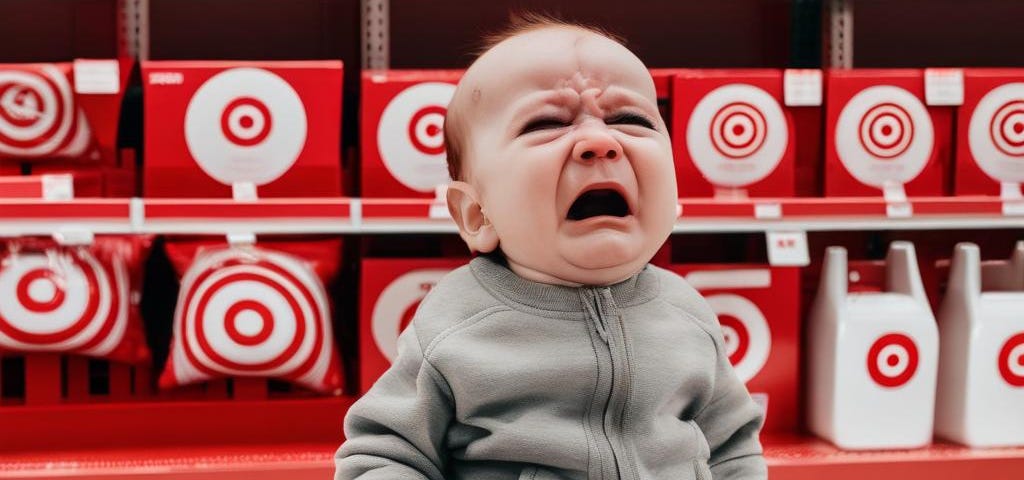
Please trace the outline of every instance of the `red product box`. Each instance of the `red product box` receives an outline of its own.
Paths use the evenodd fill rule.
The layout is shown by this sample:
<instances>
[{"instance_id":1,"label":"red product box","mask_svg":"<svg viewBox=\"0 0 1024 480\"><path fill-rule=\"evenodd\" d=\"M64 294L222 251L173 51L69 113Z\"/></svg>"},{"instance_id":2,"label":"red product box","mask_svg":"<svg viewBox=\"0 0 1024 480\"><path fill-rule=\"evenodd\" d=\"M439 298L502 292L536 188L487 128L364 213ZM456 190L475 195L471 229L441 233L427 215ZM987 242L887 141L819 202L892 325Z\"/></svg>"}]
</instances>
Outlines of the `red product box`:
<instances>
[{"instance_id":1,"label":"red product box","mask_svg":"<svg viewBox=\"0 0 1024 480\"><path fill-rule=\"evenodd\" d=\"M447 185L449 180L444 143L444 118L456 85L463 74L462 70L410 70L406 71L364 71L362 78L361 142L361 196L366 197L434 197L436 186Z\"/></svg>"},{"instance_id":2,"label":"red product box","mask_svg":"<svg viewBox=\"0 0 1024 480\"><path fill-rule=\"evenodd\" d=\"M244 62L234 61L143 61L145 137L144 194L149 197L231 197L233 184L253 184L261 197L341 196L340 136L342 68L341 61Z\"/></svg>"},{"instance_id":3,"label":"red product box","mask_svg":"<svg viewBox=\"0 0 1024 480\"><path fill-rule=\"evenodd\" d=\"M902 187L907 196L935 196L944 194L945 170L950 161L953 112L949 107L926 106L924 71L919 69L864 69L860 70L830 70L826 77L826 153L825 196L873 196L882 194L885 189Z\"/></svg>"},{"instance_id":4,"label":"red product box","mask_svg":"<svg viewBox=\"0 0 1024 480\"><path fill-rule=\"evenodd\" d=\"M756 400L766 405L766 422L762 431L766 433L792 433L798 426L800 325L799 316L799 269L737 264L709 264L705 265L673 265L671 270L682 276L701 293L718 316L730 359L737 373Z\"/></svg>"},{"instance_id":5,"label":"red product box","mask_svg":"<svg viewBox=\"0 0 1024 480\"><path fill-rule=\"evenodd\" d=\"M468 259L447 258L443 259L366 259L362 260L359 338L360 346L360 393L365 393L390 366L397 353L397 340L399 335L411 321L420 303L434 285L450 271L467 263Z\"/></svg>"},{"instance_id":6,"label":"red product box","mask_svg":"<svg viewBox=\"0 0 1024 480\"><path fill-rule=\"evenodd\" d=\"M84 113L76 98L71 63L55 63L51 64L0 64L0 157L17 158L30 160L79 159L95 153L92 131Z\"/></svg>"},{"instance_id":7,"label":"red product box","mask_svg":"<svg viewBox=\"0 0 1024 480\"><path fill-rule=\"evenodd\" d=\"M964 69L964 102L957 112L957 140L955 190L956 195L970 195L975 194L1000 195L1002 183L1018 184L1024 183L1024 69Z\"/></svg>"},{"instance_id":8,"label":"red product box","mask_svg":"<svg viewBox=\"0 0 1024 480\"><path fill-rule=\"evenodd\" d=\"M791 108L784 105L783 70L679 70L673 82L673 139L678 188L681 197L740 196L778 197L793 196L795 192L794 171L797 135Z\"/></svg>"}]
</instances>

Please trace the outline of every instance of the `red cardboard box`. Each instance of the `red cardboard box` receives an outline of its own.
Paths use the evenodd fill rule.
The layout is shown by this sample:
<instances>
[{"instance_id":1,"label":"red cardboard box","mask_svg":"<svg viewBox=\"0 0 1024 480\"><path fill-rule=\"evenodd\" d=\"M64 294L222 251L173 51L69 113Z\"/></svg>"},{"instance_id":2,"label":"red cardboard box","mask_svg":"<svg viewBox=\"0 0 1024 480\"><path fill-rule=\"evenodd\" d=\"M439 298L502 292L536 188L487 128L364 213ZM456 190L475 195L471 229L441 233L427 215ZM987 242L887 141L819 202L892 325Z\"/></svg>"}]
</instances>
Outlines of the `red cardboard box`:
<instances>
[{"instance_id":1,"label":"red cardboard box","mask_svg":"<svg viewBox=\"0 0 1024 480\"><path fill-rule=\"evenodd\" d=\"M0 157L35 160L80 159L95 155L92 159L96 159L93 136L88 121L77 100L73 87L72 63L0 64Z\"/></svg>"},{"instance_id":2,"label":"red cardboard box","mask_svg":"<svg viewBox=\"0 0 1024 480\"><path fill-rule=\"evenodd\" d=\"M935 196L944 194L945 170L950 161L952 126L952 108L925 106L924 71L919 69L862 69L858 70L832 70L827 73L826 96L826 196L872 196L882 194L886 185L902 186L908 196Z\"/></svg>"},{"instance_id":3,"label":"red cardboard box","mask_svg":"<svg viewBox=\"0 0 1024 480\"><path fill-rule=\"evenodd\" d=\"M360 346L360 393L365 393L390 366L397 353L397 340L399 335L411 321L421 301L435 284L450 271L468 262L468 259L362 259L362 268L359 338Z\"/></svg>"},{"instance_id":4,"label":"red cardboard box","mask_svg":"<svg viewBox=\"0 0 1024 480\"><path fill-rule=\"evenodd\" d=\"M957 113L957 143L955 189L956 195L969 195L976 194L997 195L1001 194L1001 183L1019 184L1024 182L1024 69L964 69L964 102Z\"/></svg>"},{"instance_id":5,"label":"red cardboard box","mask_svg":"<svg viewBox=\"0 0 1024 480\"><path fill-rule=\"evenodd\" d=\"M762 431L768 433L792 433L797 429L800 373L799 353L800 335L799 306L799 269L735 264L725 265L709 264L705 265L675 265L670 269L682 276L701 293L718 315L730 358L737 373L757 401L767 403L766 423Z\"/></svg>"},{"instance_id":6,"label":"red cardboard box","mask_svg":"<svg viewBox=\"0 0 1024 480\"><path fill-rule=\"evenodd\" d=\"M676 74L673 86L673 139L678 188L682 197L738 196L782 197L795 195L794 168L797 135L791 111L783 102L783 70L681 70Z\"/></svg>"},{"instance_id":7,"label":"red cardboard box","mask_svg":"<svg viewBox=\"0 0 1024 480\"><path fill-rule=\"evenodd\" d=\"M444 141L443 124L447 106L463 73L461 70L411 70L407 71L369 71L363 73L362 82L361 141L362 149L361 196L366 197L435 197L435 187L449 183Z\"/></svg>"},{"instance_id":8,"label":"red cardboard box","mask_svg":"<svg viewBox=\"0 0 1024 480\"><path fill-rule=\"evenodd\" d=\"M342 65L340 61L247 62L229 61L160 61L143 63L145 134L144 195L151 197L231 197L233 184L252 183L261 197L341 196L340 139Z\"/></svg>"}]
</instances>

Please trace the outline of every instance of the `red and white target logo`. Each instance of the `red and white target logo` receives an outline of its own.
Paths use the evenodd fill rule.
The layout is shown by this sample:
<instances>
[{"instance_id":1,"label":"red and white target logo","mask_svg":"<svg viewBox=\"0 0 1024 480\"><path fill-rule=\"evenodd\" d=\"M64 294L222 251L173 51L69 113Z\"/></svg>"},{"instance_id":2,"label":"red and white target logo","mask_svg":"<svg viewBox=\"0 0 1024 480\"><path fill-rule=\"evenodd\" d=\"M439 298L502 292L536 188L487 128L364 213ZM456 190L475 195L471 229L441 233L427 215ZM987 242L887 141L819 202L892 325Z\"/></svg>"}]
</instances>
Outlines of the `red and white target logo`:
<instances>
[{"instance_id":1,"label":"red and white target logo","mask_svg":"<svg viewBox=\"0 0 1024 480\"><path fill-rule=\"evenodd\" d=\"M1010 83L994 89L981 99L972 114L968 130L968 139L970 150L978 165L985 173L997 181L1006 182L1024 182L1024 83Z\"/></svg>"},{"instance_id":2,"label":"red and white target logo","mask_svg":"<svg viewBox=\"0 0 1024 480\"><path fill-rule=\"evenodd\" d=\"M96 356L107 355L122 342L127 328L129 301L128 271L122 259L115 258L107 268L85 249L15 254L3 259L0 270L0 346L19 351L75 351Z\"/></svg>"},{"instance_id":3,"label":"red and white target logo","mask_svg":"<svg viewBox=\"0 0 1024 480\"><path fill-rule=\"evenodd\" d=\"M340 378L332 359L334 355L328 298L323 286L313 271L296 258L284 254L252 248L248 249L226 249L200 254L183 278L175 315L175 339L172 352L173 367L161 377L161 385L168 386L223 376L283 377L317 390L336 388Z\"/></svg>"},{"instance_id":4,"label":"red and white target logo","mask_svg":"<svg viewBox=\"0 0 1024 480\"><path fill-rule=\"evenodd\" d=\"M765 317L756 304L741 296L733 294L716 294L707 296L706 300L717 315L720 322L728 356L738 376L743 382L747 382L756 376L764 366L771 350L771 334Z\"/></svg>"},{"instance_id":5,"label":"red and white target logo","mask_svg":"<svg viewBox=\"0 0 1024 480\"><path fill-rule=\"evenodd\" d=\"M1001 376L1007 383L1014 387L1024 387L1024 333L1017 333L1009 338L1003 345L1000 350L998 357L998 368Z\"/></svg>"},{"instance_id":6,"label":"red and white target logo","mask_svg":"<svg viewBox=\"0 0 1024 480\"><path fill-rule=\"evenodd\" d=\"M840 160L851 175L863 184L881 188L887 183L905 184L917 177L925 167L933 151L934 133L931 119L926 108L918 98L905 89L893 86L874 86L862 90L849 101L840 113L835 129L835 145Z\"/></svg>"},{"instance_id":7,"label":"red and white target logo","mask_svg":"<svg viewBox=\"0 0 1024 480\"><path fill-rule=\"evenodd\" d=\"M424 269L409 272L396 279L383 290L374 305L371 322L372 334L377 348L389 362L393 362L397 355L397 345L399 335L411 321L420 303L434 285L451 270L449 269Z\"/></svg>"},{"instance_id":8,"label":"red and white target logo","mask_svg":"<svg viewBox=\"0 0 1024 480\"><path fill-rule=\"evenodd\" d=\"M292 86L278 75L264 69L247 67L230 69L219 73L208 80L196 91L189 103L185 115L185 138L190 153L202 170L217 181L229 185L240 182L251 182L259 186L274 181L290 169L304 148L307 134L306 110L299 96Z\"/></svg>"},{"instance_id":9,"label":"red and white target logo","mask_svg":"<svg viewBox=\"0 0 1024 480\"><path fill-rule=\"evenodd\" d=\"M715 185L741 187L760 181L769 175L781 161L788 144L789 138L787 122L778 101L763 89L749 85L733 84L717 88L701 99L691 115L687 129L687 146L695 164L704 176Z\"/></svg>"},{"instance_id":10,"label":"red and white target logo","mask_svg":"<svg viewBox=\"0 0 1024 480\"><path fill-rule=\"evenodd\" d=\"M84 115L75 109L71 88L65 73L54 65L42 65L36 70L0 70L0 153L17 157L34 157L61 154L73 154L77 152L61 152L75 136L84 134L78 131L78 123L85 124ZM86 139L90 136L86 130Z\"/></svg>"},{"instance_id":11,"label":"red and white target logo","mask_svg":"<svg viewBox=\"0 0 1024 480\"><path fill-rule=\"evenodd\" d=\"M894 388L903 386L912 379L917 370L919 359L918 349L915 343L909 336L899 333L889 333L878 338L870 347L867 356L867 366L869 374L874 382L883 387Z\"/></svg>"},{"instance_id":12,"label":"red and white target logo","mask_svg":"<svg viewBox=\"0 0 1024 480\"><path fill-rule=\"evenodd\" d=\"M421 192L433 192L436 186L447 183L449 179L445 154L443 125L447 106L455 92L455 85L441 82L426 82L411 86L394 97L383 111L377 130L377 143L379 152L385 166L394 178L410 189Z\"/></svg>"}]
</instances>

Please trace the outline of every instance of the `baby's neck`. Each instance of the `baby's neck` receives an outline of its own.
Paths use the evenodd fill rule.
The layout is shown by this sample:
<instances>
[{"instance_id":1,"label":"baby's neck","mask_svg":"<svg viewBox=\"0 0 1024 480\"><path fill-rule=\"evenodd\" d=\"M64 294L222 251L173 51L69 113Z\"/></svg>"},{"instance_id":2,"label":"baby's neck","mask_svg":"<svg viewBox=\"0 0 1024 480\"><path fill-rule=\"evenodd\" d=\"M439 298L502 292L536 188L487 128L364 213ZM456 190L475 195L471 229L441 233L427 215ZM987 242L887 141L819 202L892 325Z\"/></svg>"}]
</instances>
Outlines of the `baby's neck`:
<instances>
[{"instance_id":1,"label":"baby's neck","mask_svg":"<svg viewBox=\"0 0 1024 480\"><path fill-rule=\"evenodd\" d=\"M520 277L527 280L539 283L571 287L581 287L585 285L579 283L568 281L523 265L514 262L506 258L505 260L509 269ZM634 273L610 283L607 285L612 285L626 280L636 274Z\"/></svg>"}]
</instances>

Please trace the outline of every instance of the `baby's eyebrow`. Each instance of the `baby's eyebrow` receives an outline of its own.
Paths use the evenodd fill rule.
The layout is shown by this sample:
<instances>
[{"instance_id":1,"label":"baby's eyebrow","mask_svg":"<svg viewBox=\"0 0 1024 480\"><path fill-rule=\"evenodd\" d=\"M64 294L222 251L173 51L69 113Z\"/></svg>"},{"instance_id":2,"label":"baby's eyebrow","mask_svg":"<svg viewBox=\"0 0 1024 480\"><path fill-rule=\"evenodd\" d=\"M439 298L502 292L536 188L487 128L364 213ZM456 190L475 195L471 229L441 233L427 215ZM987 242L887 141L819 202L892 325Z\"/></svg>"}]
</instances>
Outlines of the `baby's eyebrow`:
<instances>
[{"instance_id":1,"label":"baby's eyebrow","mask_svg":"<svg viewBox=\"0 0 1024 480\"><path fill-rule=\"evenodd\" d=\"M513 113L513 118L518 118L523 116L532 111L548 105L567 109L572 107L569 93L565 91L546 91L529 94L514 102ZM578 95L576 99L578 102Z\"/></svg>"},{"instance_id":2,"label":"baby's eyebrow","mask_svg":"<svg viewBox=\"0 0 1024 480\"><path fill-rule=\"evenodd\" d=\"M640 108L650 115L659 115L656 105L644 96L628 89L613 87L609 87L597 99L600 106L605 110L611 110L625 106L635 106Z\"/></svg>"}]
</instances>

